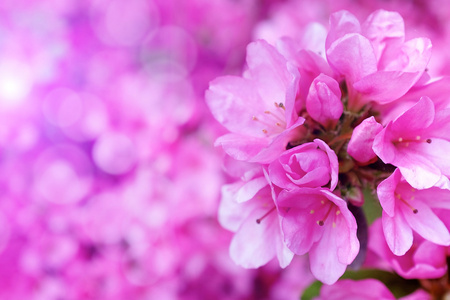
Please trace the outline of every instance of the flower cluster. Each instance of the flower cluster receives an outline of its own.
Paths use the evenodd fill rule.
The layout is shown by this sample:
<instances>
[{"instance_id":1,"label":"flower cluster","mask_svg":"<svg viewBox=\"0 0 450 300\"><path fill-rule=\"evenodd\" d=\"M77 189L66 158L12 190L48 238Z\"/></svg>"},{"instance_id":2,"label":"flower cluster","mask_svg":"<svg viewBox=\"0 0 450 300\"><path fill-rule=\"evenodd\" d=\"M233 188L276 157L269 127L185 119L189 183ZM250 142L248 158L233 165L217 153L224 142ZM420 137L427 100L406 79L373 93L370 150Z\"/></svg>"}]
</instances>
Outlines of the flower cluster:
<instances>
[{"instance_id":1,"label":"flower cluster","mask_svg":"<svg viewBox=\"0 0 450 300\"><path fill-rule=\"evenodd\" d=\"M408 0L239 0L6 0L0 1L0 242L0 299L63 300L184 299L269 300L317 299L440 299L448 295L449 233L448 204L449 183L447 123L450 87L449 73L450 12L447 0L414 1Z\"/></svg>"},{"instance_id":2,"label":"flower cluster","mask_svg":"<svg viewBox=\"0 0 450 300\"><path fill-rule=\"evenodd\" d=\"M310 45L301 37L284 37L270 43L261 38L247 46L246 68L241 76L223 76L212 81L206 94L206 100L214 116L229 132L215 141L226 152L225 169L239 180L223 187L219 218L221 225L235 233L230 246L230 255L236 263L248 268L260 267L276 257L281 267L286 267L295 255L309 254L311 273L326 284L334 284L351 264L357 268L364 262L367 251L367 228L364 212L364 190L375 190L382 208L381 225L384 235L380 242L386 244L391 256L402 257L423 243L430 243L436 247L450 246L449 221L445 214L450 207L450 159L450 127L449 98L438 94L446 79L432 78L427 72L432 47L429 38L406 38L403 18L398 13L384 10L376 10L362 23L350 12L343 10L331 14L327 31L320 23L307 28L302 35L315 37ZM415 270L403 270L412 278L433 278L444 275L445 267L428 265L413 274ZM424 250L421 255L430 255Z\"/></svg>"}]
</instances>

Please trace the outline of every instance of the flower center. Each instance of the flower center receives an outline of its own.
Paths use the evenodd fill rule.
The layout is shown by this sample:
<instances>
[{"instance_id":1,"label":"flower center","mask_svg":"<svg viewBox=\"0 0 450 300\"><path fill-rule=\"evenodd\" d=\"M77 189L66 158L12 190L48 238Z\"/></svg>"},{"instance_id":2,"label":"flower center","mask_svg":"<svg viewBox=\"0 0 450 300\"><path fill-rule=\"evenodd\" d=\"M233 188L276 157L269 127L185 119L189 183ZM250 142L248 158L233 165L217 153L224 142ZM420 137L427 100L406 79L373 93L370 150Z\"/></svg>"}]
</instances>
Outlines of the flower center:
<instances>
[{"instance_id":1,"label":"flower center","mask_svg":"<svg viewBox=\"0 0 450 300\"><path fill-rule=\"evenodd\" d=\"M265 126L262 130L263 133L268 136L281 133L286 127L285 114L285 107L283 103L278 103L274 102L275 110L267 110L263 112L265 113L259 116L261 117L252 116L252 120L260 123Z\"/></svg>"},{"instance_id":2,"label":"flower center","mask_svg":"<svg viewBox=\"0 0 450 300\"><path fill-rule=\"evenodd\" d=\"M425 139L418 135L414 138L406 138L400 137L395 141L392 142L396 145L400 145L399 144L406 146L404 147L408 147L410 144L411 143L426 143L431 144L432 142L433 141L429 138Z\"/></svg>"}]
</instances>

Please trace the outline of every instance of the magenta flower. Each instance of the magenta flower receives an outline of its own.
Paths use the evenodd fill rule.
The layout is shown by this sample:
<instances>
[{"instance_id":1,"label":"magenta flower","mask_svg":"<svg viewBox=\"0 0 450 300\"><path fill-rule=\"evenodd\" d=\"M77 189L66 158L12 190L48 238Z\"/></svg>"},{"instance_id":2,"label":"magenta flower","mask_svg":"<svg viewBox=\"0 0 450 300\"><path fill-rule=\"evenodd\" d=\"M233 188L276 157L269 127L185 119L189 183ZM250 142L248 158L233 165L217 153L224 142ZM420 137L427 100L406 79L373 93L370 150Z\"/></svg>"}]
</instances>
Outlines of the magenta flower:
<instances>
[{"instance_id":1,"label":"magenta flower","mask_svg":"<svg viewBox=\"0 0 450 300\"><path fill-rule=\"evenodd\" d=\"M287 248L283 241L277 209L272 196L272 190L267 180L261 172L248 181L241 181L231 184L223 186L222 191L222 198L219 210L219 220L222 226L229 230L236 232L230 244L230 255L235 263L246 268L257 268L267 263L275 257L277 257L281 267L285 268L289 264L293 257L293 253Z\"/></svg>"},{"instance_id":2,"label":"magenta flower","mask_svg":"<svg viewBox=\"0 0 450 300\"><path fill-rule=\"evenodd\" d=\"M332 285L323 285L320 292L320 296L313 299L316 300L340 300L344 299L361 300L394 300L396 299L386 286L381 282L375 279L367 279L355 281L350 279L346 279L344 280L340 280Z\"/></svg>"},{"instance_id":3,"label":"magenta flower","mask_svg":"<svg viewBox=\"0 0 450 300\"><path fill-rule=\"evenodd\" d=\"M297 69L286 60L275 48L264 41L260 40L249 45L247 49L247 58L248 70L244 72L243 77L231 76L219 77L210 83L210 87L206 94L206 100L215 118L231 132L223 136L216 141L216 145L221 145L227 153L235 159L255 162L268 163L275 159L285 148L289 141L297 134L295 129L305 121L296 114L294 108L299 76Z\"/></svg>"},{"instance_id":4,"label":"magenta flower","mask_svg":"<svg viewBox=\"0 0 450 300\"><path fill-rule=\"evenodd\" d=\"M441 187L449 188L450 164L448 153L450 153L450 137L447 130L449 121L450 114L450 110L443 110L436 112L432 101L427 97L422 97L416 104L393 121L388 123L384 129L376 135L373 145L373 150L384 163L393 165L399 168L406 181L415 188L422 189L429 188L437 184Z\"/></svg>"},{"instance_id":5,"label":"magenta flower","mask_svg":"<svg viewBox=\"0 0 450 300\"><path fill-rule=\"evenodd\" d=\"M299 188L291 191L283 190L278 196L277 203L282 219L281 224L285 242L288 248L298 255L309 253L311 272L319 280L327 284L333 284L344 273L346 268L355 258L359 251L359 242L356 236L357 225L354 217L348 209L346 202L326 189L314 188Z\"/></svg>"},{"instance_id":6,"label":"magenta flower","mask_svg":"<svg viewBox=\"0 0 450 300\"><path fill-rule=\"evenodd\" d=\"M327 58L330 65L337 73L345 78L349 92L349 108L359 108L369 101L375 101L379 103L388 103L404 95L421 77L431 56L431 42L425 38L416 38L405 42L404 26L403 19L398 13L379 10L370 15L365 22L361 25L354 15L346 11L340 11L332 15L330 19L330 30L326 40Z\"/></svg>"},{"instance_id":7,"label":"magenta flower","mask_svg":"<svg viewBox=\"0 0 450 300\"><path fill-rule=\"evenodd\" d=\"M413 241L413 230L425 239L437 244L446 246L450 245L450 234L446 226L436 214L434 209L450 209L450 191L434 187L422 190L418 190L414 188L402 178L400 171L397 168L391 176L378 185L377 194L383 210L382 218L383 228L387 243L389 247L395 255L402 255L411 248Z\"/></svg>"},{"instance_id":8,"label":"magenta flower","mask_svg":"<svg viewBox=\"0 0 450 300\"><path fill-rule=\"evenodd\" d=\"M404 254L400 256L393 254L386 241L383 229L382 220L378 218L371 226L369 236L368 248L375 253L388 268L393 270L404 278L411 279L440 278L447 272L446 251L446 247L435 244L422 238L418 235L414 234L412 247Z\"/></svg>"},{"instance_id":9,"label":"magenta flower","mask_svg":"<svg viewBox=\"0 0 450 300\"><path fill-rule=\"evenodd\" d=\"M377 122L373 116L366 119L359 125L353 130L352 136L349 142L347 149L348 154L358 162L363 164L367 164L373 161L376 157L375 153L372 149L373 142L375 137L383 128L383 126Z\"/></svg>"},{"instance_id":10,"label":"magenta flower","mask_svg":"<svg viewBox=\"0 0 450 300\"><path fill-rule=\"evenodd\" d=\"M314 300L340 300L344 299L359 300L395 300L396 298L388 288L383 283L376 279L368 278L370 279L356 280L349 279L341 280L332 285L323 285L321 289L319 297L314 298ZM421 289L419 289L408 295L397 299L400 300L432 300L431 295Z\"/></svg>"},{"instance_id":11,"label":"magenta flower","mask_svg":"<svg viewBox=\"0 0 450 300\"><path fill-rule=\"evenodd\" d=\"M338 179L338 160L336 155L332 149L324 142L316 138L313 142L303 144L286 151L276 160L269 165L269 175L271 182L282 188L289 189L294 189L298 187L321 187L330 183L331 191L336 187Z\"/></svg>"}]
</instances>

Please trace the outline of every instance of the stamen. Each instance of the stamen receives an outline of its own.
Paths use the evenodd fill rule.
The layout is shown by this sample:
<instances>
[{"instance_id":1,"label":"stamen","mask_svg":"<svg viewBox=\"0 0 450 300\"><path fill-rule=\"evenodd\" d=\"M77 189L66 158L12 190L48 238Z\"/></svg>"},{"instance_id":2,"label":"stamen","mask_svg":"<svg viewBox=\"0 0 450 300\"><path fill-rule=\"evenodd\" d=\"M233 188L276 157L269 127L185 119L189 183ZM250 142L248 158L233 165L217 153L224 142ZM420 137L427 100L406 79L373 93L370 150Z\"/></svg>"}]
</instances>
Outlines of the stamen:
<instances>
[{"instance_id":1,"label":"stamen","mask_svg":"<svg viewBox=\"0 0 450 300\"><path fill-rule=\"evenodd\" d=\"M277 104L275 101L274 105L275 103L275 106L280 108L285 109L285 108L284 104L280 102L280 103Z\"/></svg>"},{"instance_id":2,"label":"stamen","mask_svg":"<svg viewBox=\"0 0 450 300\"><path fill-rule=\"evenodd\" d=\"M403 198L400 194L396 193L395 196L404 203L405 203L407 207L408 207L412 210L414 214L417 214L418 213L418 209L414 208L411 204L404 199ZM412 200L415 198L413 197L411 198L409 199Z\"/></svg>"},{"instance_id":3,"label":"stamen","mask_svg":"<svg viewBox=\"0 0 450 300\"><path fill-rule=\"evenodd\" d=\"M329 206L328 210L324 216L321 220L317 221L317 223L319 226L323 226L324 225L324 221L327 220L328 217L333 207L332 203L331 205L330 203Z\"/></svg>"},{"instance_id":4,"label":"stamen","mask_svg":"<svg viewBox=\"0 0 450 300\"><path fill-rule=\"evenodd\" d=\"M270 111L267 110L263 112L266 113L264 114L270 115L276 120L280 122L285 123L284 116L283 114L281 117L277 114L275 112L275 114Z\"/></svg>"},{"instance_id":5,"label":"stamen","mask_svg":"<svg viewBox=\"0 0 450 300\"><path fill-rule=\"evenodd\" d=\"M262 220L275 210L276 207L274 205L272 208L261 217L257 219L256 218L256 223L259 224L260 224Z\"/></svg>"},{"instance_id":6,"label":"stamen","mask_svg":"<svg viewBox=\"0 0 450 300\"><path fill-rule=\"evenodd\" d=\"M402 137L400 137L397 139L398 140L393 142L394 144L401 143L405 142L404 146L408 147L412 142L425 142L431 145L432 141L430 138L426 139L422 139L422 137L418 135L413 139L405 139Z\"/></svg>"},{"instance_id":7,"label":"stamen","mask_svg":"<svg viewBox=\"0 0 450 300\"><path fill-rule=\"evenodd\" d=\"M259 115L259 117L258 118L255 114L251 117L253 121L256 121L262 124L264 129L262 131L266 134L272 134L281 133L281 131L286 125L285 119L284 112L279 111L275 111L265 110L263 115ZM279 108L278 103L275 107Z\"/></svg>"}]
</instances>

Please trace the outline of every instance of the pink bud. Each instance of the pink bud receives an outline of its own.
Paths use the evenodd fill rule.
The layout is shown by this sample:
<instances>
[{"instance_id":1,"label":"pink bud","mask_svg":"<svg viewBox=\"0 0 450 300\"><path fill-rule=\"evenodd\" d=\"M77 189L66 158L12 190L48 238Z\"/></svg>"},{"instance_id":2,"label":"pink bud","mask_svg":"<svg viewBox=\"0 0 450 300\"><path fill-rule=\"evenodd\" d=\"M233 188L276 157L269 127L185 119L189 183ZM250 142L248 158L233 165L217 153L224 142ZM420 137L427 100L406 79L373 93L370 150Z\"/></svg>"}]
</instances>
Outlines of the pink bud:
<instances>
[{"instance_id":1,"label":"pink bud","mask_svg":"<svg viewBox=\"0 0 450 300\"><path fill-rule=\"evenodd\" d=\"M341 93L338 82L332 78L323 74L321 74L315 78L310 87L308 95L306 99L306 107L307 111L312 118L323 125L326 126L339 119L343 111L343 105L341 101Z\"/></svg>"},{"instance_id":2,"label":"pink bud","mask_svg":"<svg viewBox=\"0 0 450 300\"><path fill-rule=\"evenodd\" d=\"M375 137L383 128L382 124L377 123L373 116L366 119L359 125L354 129L352 136L349 142L347 150L349 155L353 157L357 161L364 164L371 163L369 162L377 156L372 149L372 145Z\"/></svg>"}]
</instances>

